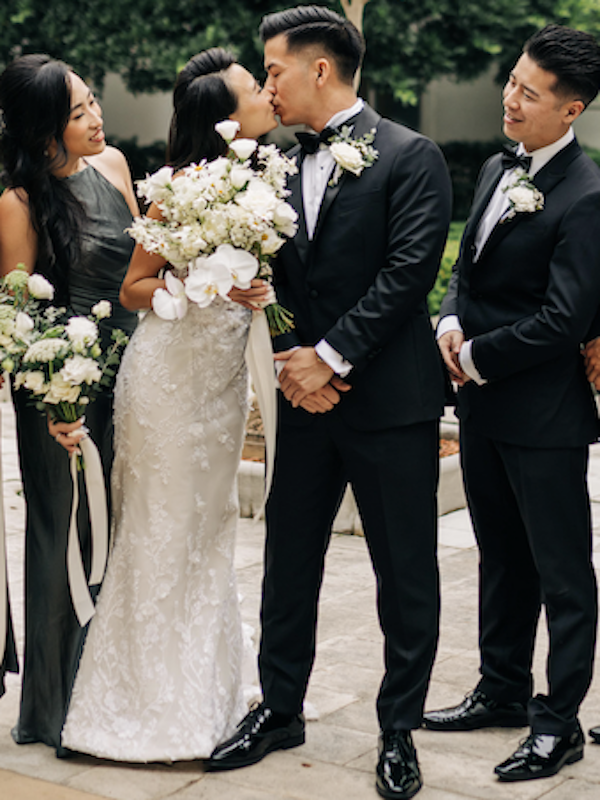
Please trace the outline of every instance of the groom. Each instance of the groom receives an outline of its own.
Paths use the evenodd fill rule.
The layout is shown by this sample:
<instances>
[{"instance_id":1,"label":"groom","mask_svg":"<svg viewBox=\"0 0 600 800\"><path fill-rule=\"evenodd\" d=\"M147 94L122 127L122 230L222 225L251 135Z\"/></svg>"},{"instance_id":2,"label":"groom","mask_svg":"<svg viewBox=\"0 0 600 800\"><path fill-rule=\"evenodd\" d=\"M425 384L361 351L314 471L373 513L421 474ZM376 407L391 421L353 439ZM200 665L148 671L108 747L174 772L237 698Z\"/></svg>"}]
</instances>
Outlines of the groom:
<instances>
[{"instance_id":1,"label":"groom","mask_svg":"<svg viewBox=\"0 0 600 800\"><path fill-rule=\"evenodd\" d=\"M591 523L586 481L588 446L598 435L596 411L580 351L600 302L600 171L578 146L571 125L597 95L600 84L600 47L589 34L553 25L538 32L527 43L504 88L504 133L518 146L489 160L482 169L458 259L442 309L438 334L441 351L452 376L462 385L458 397L463 472L470 511L480 551L480 626L481 680L460 705L424 714L426 728L449 731L530 724L530 733L514 754L494 769L501 781L516 781L549 776L583 757L584 739L577 713L591 680L596 630L596 583L591 558ZM542 602L545 608L550 643L547 666L548 692L532 696L532 655Z\"/></svg>"},{"instance_id":2,"label":"groom","mask_svg":"<svg viewBox=\"0 0 600 800\"><path fill-rule=\"evenodd\" d=\"M438 578L436 556L436 492L438 473L438 419L443 407L443 377L426 307L426 296L435 279L449 223L451 190L446 166L436 145L422 136L382 118L356 96L352 83L365 51L362 37L351 23L323 6L302 6L265 17L261 26L267 74L276 111L284 125L304 123L315 132L294 149L300 172L290 180L291 201L299 215L299 231L275 261L275 276L279 301L294 312L296 328L279 346L281 398L274 483L267 509L267 538L262 610L262 638L259 661L264 702L244 719L234 737L215 749L208 767L215 770L251 765L273 750L293 747L304 742L303 702L315 653L318 598L331 527L348 481L353 486L377 580L379 617L385 638L385 673L376 704L381 730L377 788L382 797L409 798L420 789L421 780L410 731L419 725L437 640L438 618ZM351 129L350 140L341 148L344 130Z\"/></svg>"}]
</instances>

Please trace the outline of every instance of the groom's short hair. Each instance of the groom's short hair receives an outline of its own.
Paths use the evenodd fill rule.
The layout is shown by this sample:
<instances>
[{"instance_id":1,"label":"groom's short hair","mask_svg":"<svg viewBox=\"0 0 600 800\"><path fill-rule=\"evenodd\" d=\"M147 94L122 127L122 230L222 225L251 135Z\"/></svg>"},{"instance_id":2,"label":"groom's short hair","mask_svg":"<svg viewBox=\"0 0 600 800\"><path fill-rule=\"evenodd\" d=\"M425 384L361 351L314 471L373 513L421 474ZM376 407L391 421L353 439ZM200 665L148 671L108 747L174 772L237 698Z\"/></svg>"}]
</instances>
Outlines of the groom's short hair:
<instances>
[{"instance_id":1,"label":"groom's short hair","mask_svg":"<svg viewBox=\"0 0 600 800\"><path fill-rule=\"evenodd\" d=\"M555 75L557 80L552 92L561 97L580 100L587 106L598 94L600 87L600 46L593 36L585 32L554 24L550 24L533 35L525 44L523 50L540 68Z\"/></svg>"},{"instance_id":2,"label":"groom's short hair","mask_svg":"<svg viewBox=\"0 0 600 800\"><path fill-rule=\"evenodd\" d=\"M267 15L263 18L259 31L263 43L281 34L286 35L288 51L297 52L309 47L320 46L334 62L340 80L350 84L362 62L365 50L364 39L356 27L348 20L327 8L320 6L311 5L297 7Z\"/></svg>"}]
</instances>

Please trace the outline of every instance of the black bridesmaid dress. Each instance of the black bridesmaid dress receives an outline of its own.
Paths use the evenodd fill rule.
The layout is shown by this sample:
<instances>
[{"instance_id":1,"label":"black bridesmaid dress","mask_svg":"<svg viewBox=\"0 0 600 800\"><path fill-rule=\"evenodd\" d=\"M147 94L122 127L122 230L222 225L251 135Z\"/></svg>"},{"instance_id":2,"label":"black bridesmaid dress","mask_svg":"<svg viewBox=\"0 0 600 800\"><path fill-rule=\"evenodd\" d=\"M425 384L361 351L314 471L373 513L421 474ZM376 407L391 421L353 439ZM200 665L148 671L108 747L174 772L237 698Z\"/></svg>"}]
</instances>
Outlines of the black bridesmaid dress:
<instances>
[{"instance_id":1,"label":"black bridesmaid dress","mask_svg":"<svg viewBox=\"0 0 600 800\"><path fill-rule=\"evenodd\" d=\"M79 624L73 608L67 579L66 558L71 504L73 492L68 453L49 435L45 417L27 402L25 392L12 393L17 417L18 448L26 506L25 585L25 645L19 721L11 733L18 744L42 742L57 749L57 755L65 755L60 745L60 737L86 632ZM73 193L85 207L88 221L83 238L83 255L81 263L73 266L68 277L70 313L85 316L99 300L110 300L113 315L100 321L102 345L110 343L112 329L120 328L130 335L137 325L137 314L126 310L119 303L119 293L133 249L133 241L124 230L133 220L123 194L89 164L85 169L67 178ZM85 423L100 453L108 494L113 456L112 392L104 391L88 408ZM85 569L89 576L91 556L89 516L80 472L78 528Z\"/></svg>"}]
</instances>

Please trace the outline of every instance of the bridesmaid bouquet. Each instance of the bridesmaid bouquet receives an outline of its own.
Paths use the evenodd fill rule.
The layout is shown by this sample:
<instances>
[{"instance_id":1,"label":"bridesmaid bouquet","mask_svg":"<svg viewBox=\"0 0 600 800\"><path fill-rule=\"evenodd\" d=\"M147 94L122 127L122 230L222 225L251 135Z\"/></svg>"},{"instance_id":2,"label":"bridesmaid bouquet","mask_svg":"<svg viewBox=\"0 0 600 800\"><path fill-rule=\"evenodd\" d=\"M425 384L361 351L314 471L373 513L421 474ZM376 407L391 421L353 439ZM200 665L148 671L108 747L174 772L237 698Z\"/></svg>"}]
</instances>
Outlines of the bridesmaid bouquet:
<instances>
[{"instance_id":1,"label":"bridesmaid bouquet","mask_svg":"<svg viewBox=\"0 0 600 800\"><path fill-rule=\"evenodd\" d=\"M22 387L28 390L38 409L49 414L54 421L74 422L84 414L87 406L102 388L111 385L128 337L119 328L112 331L113 344L103 353L99 343L99 332L97 321L111 315L111 304L107 301L101 301L92 308L92 316L72 316L65 322L59 322L57 316L64 317L64 309L48 309L48 313L40 315L28 335L28 345L20 360L20 364L14 380L15 389Z\"/></svg>"},{"instance_id":2,"label":"bridesmaid bouquet","mask_svg":"<svg viewBox=\"0 0 600 800\"><path fill-rule=\"evenodd\" d=\"M152 309L163 319L173 320L185 317L189 301L206 308L218 295L226 300L232 287L249 288L253 278L258 277L272 283L271 258L297 230L297 213L285 199L289 192L285 187L287 176L297 172L296 164L280 152L275 145L259 146L254 139L234 139L240 124L226 119L214 127L230 147L226 156L186 167L173 175L172 167L164 167L138 183L138 195L159 208L164 219L136 218L128 233L149 253L158 254L186 276L182 281L169 271L165 276L166 288L155 290ZM273 292L265 307L271 335L275 336L293 328L293 315L277 303Z\"/></svg>"}]
</instances>

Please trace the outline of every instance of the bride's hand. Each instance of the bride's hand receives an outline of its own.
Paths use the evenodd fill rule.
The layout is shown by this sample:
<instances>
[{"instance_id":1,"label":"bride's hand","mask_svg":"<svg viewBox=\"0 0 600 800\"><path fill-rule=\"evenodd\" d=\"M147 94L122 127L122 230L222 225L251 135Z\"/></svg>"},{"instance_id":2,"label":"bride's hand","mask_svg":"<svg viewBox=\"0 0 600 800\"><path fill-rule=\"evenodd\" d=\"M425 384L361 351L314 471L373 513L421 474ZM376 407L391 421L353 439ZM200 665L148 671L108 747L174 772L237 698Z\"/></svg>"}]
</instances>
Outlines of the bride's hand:
<instances>
[{"instance_id":1,"label":"bride's hand","mask_svg":"<svg viewBox=\"0 0 600 800\"><path fill-rule=\"evenodd\" d=\"M52 421L48 416L48 430L51 436L70 454L75 453L80 454L80 450L78 446L79 442L88 435L88 431L83 425L85 416L72 423L58 422Z\"/></svg>"},{"instance_id":2,"label":"bride's hand","mask_svg":"<svg viewBox=\"0 0 600 800\"><path fill-rule=\"evenodd\" d=\"M260 303L267 300L272 291L270 284L266 281L256 278L251 281L251 287L244 290L234 287L229 291L228 295L231 300L238 303L251 310L256 310L261 308Z\"/></svg>"}]
</instances>

